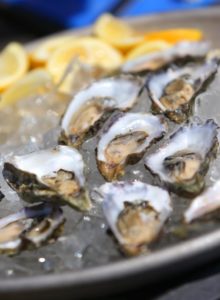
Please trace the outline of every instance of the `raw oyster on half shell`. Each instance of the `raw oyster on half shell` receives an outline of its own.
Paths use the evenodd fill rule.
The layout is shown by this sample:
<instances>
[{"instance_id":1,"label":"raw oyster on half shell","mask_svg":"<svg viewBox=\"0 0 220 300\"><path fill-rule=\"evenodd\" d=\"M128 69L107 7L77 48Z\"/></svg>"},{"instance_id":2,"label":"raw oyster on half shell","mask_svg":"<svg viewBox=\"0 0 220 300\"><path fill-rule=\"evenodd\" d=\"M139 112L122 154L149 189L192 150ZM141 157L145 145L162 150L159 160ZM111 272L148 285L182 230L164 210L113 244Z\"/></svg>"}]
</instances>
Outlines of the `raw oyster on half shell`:
<instances>
[{"instance_id":1,"label":"raw oyster on half shell","mask_svg":"<svg viewBox=\"0 0 220 300\"><path fill-rule=\"evenodd\" d=\"M82 211L89 210L91 206L85 186L84 163L81 155L77 150L67 146L57 146L57 147L39 151L20 156L14 156L11 161L4 164L3 175L8 184L25 200L30 202L43 201L56 202L62 204L67 204Z\"/></svg>"},{"instance_id":2,"label":"raw oyster on half shell","mask_svg":"<svg viewBox=\"0 0 220 300\"><path fill-rule=\"evenodd\" d=\"M100 127L100 126L113 111L116 110L126 111L133 107L137 101L140 94L143 89L143 83L141 79L133 76L120 75L114 77L102 79L94 82L86 88L80 91L74 96L67 109L61 121L61 130L60 143L67 144L76 147L80 146L85 139L95 133Z\"/></svg>"},{"instance_id":3,"label":"raw oyster on half shell","mask_svg":"<svg viewBox=\"0 0 220 300\"><path fill-rule=\"evenodd\" d=\"M166 114L169 119L177 123L181 123L187 120L191 110L195 97L204 86L208 79L209 79L217 72L218 66L216 62L211 60L211 61L201 64L188 64L184 66L171 66L166 69L150 75L146 83L150 97L152 101L152 107L153 111L161 113L162 112Z\"/></svg>"},{"instance_id":4,"label":"raw oyster on half shell","mask_svg":"<svg viewBox=\"0 0 220 300\"><path fill-rule=\"evenodd\" d=\"M139 57L133 60L127 61L121 68L122 72L127 73L139 73L159 70L159 69L172 63L180 60L189 61L195 60L200 58L204 58L210 49L210 44L207 42L181 42L172 47L165 50L152 53Z\"/></svg>"},{"instance_id":5,"label":"raw oyster on half shell","mask_svg":"<svg viewBox=\"0 0 220 300\"><path fill-rule=\"evenodd\" d=\"M189 207L184 214L184 218L187 223L189 223L196 219L200 218L219 209L220 207L220 180L218 180L218 181L214 183L214 185L206 189L202 194L198 196L194 199L193 200Z\"/></svg>"},{"instance_id":6,"label":"raw oyster on half shell","mask_svg":"<svg viewBox=\"0 0 220 300\"><path fill-rule=\"evenodd\" d=\"M97 156L97 164L100 172L107 181L116 180L119 176L124 174L124 168L127 163L133 163L142 157L145 151L154 140L161 138L166 131L167 128L161 117L155 116L145 113L119 113L114 114L105 125L101 133L96 152Z\"/></svg>"},{"instance_id":7,"label":"raw oyster on half shell","mask_svg":"<svg viewBox=\"0 0 220 300\"><path fill-rule=\"evenodd\" d=\"M30 207L26 207L15 213L0 219L0 253L10 255L15 254L22 250L32 248L37 248L48 241L57 237L62 230L63 225L65 221L62 210L59 207L53 206L50 204L40 204Z\"/></svg>"},{"instance_id":8,"label":"raw oyster on half shell","mask_svg":"<svg viewBox=\"0 0 220 300\"><path fill-rule=\"evenodd\" d=\"M171 135L168 141L156 152L145 158L145 165L150 169L153 174L158 175L160 179L176 192L181 194L184 193L193 195L198 193L203 189L205 182L204 178L208 170L210 162L216 155L218 145L217 132L218 125L212 120L208 120L204 124L196 123L190 123L178 129L175 133Z\"/></svg>"},{"instance_id":9,"label":"raw oyster on half shell","mask_svg":"<svg viewBox=\"0 0 220 300\"><path fill-rule=\"evenodd\" d=\"M102 201L103 211L111 230L125 253L129 255L137 255L146 247L157 238L164 225L164 224L172 212L170 197L167 191L158 187L147 184L139 181L128 182L118 181L120 182L106 183L95 190L95 192L97 199Z\"/></svg>"}]
</instances>

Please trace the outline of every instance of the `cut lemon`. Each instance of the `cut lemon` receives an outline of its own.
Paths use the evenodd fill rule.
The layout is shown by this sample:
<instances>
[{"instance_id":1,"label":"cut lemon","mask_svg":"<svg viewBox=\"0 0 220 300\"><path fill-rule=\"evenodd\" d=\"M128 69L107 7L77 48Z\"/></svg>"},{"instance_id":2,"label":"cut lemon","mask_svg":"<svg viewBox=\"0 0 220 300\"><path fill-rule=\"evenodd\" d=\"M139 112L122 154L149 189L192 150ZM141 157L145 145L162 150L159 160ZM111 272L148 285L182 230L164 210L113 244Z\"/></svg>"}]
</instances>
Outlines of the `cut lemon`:
<instances>
[{"instance_id":1,"label":"cut lemon","mask_svg":"<svg viewBox=\"0 0 220 300\"><path fill-rule=\"evenodd\" d=\"M154 41L147 41L142 43L138 46L134 48L127 53L126 58L127 60L131 60L137 57L154 52L164 50L172 46L173 45L162 40L156 40Z\"/></svg>"},{"instance_id":2,"label":"cut lemon","mask_svg":"<svg viewBox=\"0 0 220 300\"><path fill-rule=\"evenodd\" d=\"M20 78L25 74L29 66L29 62L27 54L23 46L21 45L13 42L6 46L0 53L0 91L3 91Z\"/></svg>"},{"instance_id":3,"label":"cut lemon","mask_svg":"<svg viewBox=\"0 0 220 300\"><path fill-rule=\"evenodd\" d=\"M112 70L118 68L121 64L123 60L122 55L115 49L111 46L104 42L96 38L92 37L83 37L67 43L61 47L56 50L51 56L49 60L47 65L47 69L52 75L55 81L55 82L59 82L69 64L75 59L73 58L77 58L83 63L88 64L92 66L96 66L108 70Z\"/></svg>"},{"instance_id":4,"label":"cut lemon","mask_svg":"<svg viewBox=\"0 0 220 300\"><path fill-rule=\"evenodd\" d=\"M73 36L69 36L71 35L67 36L64 36L54 37L40 43L37 47L30 51L30 56L31 62L33 66L44 66L47 62L52 53L61 46L67 42L73 40L77 37Z\"/></svg>"},{"instance_id":5,"label":"cut lemon","mask_svg":"<svg viewBox=\"0 0 220 300\"><path fill-rule=\"evenodd\" d=\"M42 94L47 91L47 90L53 86L53 83L52 78L49 72L43 69L35 69L26 75L15 83L1 95L0 102L0 108L2 108L6 106L14 104L18 101L22 99L27 98L33 95L38 95Z\"/></svg>"},{"instance_id":6,"label":"cut lemon","mask_svg":"<svg viewBox=\"0 0 220 300\"><path fill-rule=\"evenodd\" d=\"M171 29L153 32L148 32L150 33L145 34L145 40L151 41L154 40L163 40L170 43L174 44L178 42L180 42L184 40L191 41L198 41L202 39L203 37L203 32L197 29L183 28L177 28L175 29Z\"/></svg>"},{"instance_id":7,"label":"cut lemon","mask_svg":"<svg viewBox=\"0 0 220 300\"><path fill-rule=\"evenodd\" d=\"M109 14L103 14L97 21L94 26L94 34L101 39L105 40L105 41L119 49L123 50L127 50L135 46L141 42L144 38L143 36L139 34L132 28L127 24L125 22L118 19Z\"/></svg>"}]
</instances>

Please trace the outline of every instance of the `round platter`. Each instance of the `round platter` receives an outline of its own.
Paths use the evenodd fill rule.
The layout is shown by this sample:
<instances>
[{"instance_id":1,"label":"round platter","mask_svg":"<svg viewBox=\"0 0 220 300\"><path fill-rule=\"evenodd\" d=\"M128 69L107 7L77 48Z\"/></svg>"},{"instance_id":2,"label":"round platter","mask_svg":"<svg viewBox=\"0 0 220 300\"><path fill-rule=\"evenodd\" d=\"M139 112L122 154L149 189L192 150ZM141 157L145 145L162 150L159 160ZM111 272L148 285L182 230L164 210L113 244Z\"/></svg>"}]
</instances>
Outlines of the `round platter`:
<instances>
[{"instance_id":1,"label":"round platter","mask_svg":"<svg viewBox=\"0 0 220 300\"><path fill-rule=\"evenodd\" d=\"M53 274L4 279L0 281L0 298L3 299L26 299L27 297L33 300L38 298L45 299L61 299L61 297L68 299L72 297L82 299L122 291L129 288L133 288L143 284L147 284L160 279L164 276L172 276L175 272L179 272L193 267L196 265L204 263L219 256L220 238L220 229L193 239L170 246L162 250L158 250L147 256L129 259L111 263L106 265L75 271ZM215 46L220 46L219 34L220 18L220 8L214 7L214 8L170 14L145 16L128 21L140 30L144 28L147 30L174 27L193 27L198 27L203 30L208 39L212 41ZM88 33L89 29L86 29L75 32L78 34ZM38 41L28 44L27 47L34 47Z\"/></svg>"}]
</instances>

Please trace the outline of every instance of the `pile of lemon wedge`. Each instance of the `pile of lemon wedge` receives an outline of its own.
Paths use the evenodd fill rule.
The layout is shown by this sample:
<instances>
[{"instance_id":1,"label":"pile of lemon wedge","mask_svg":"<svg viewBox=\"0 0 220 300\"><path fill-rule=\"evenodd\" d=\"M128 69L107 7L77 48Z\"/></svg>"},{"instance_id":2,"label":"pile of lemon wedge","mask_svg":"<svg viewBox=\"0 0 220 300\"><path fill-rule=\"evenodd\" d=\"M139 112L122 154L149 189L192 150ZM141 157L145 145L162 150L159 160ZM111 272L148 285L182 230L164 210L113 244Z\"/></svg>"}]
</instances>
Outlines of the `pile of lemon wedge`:
<instances>
[{"instance_id":1,"label":"pile of lemon wedge","mask_svg":"<svg viewBox=\"0 0 220 300\"><path fill-rule=\"evenodd\" d=\"M79 60L83 64L102 69L109 73L119 68L124 62L152 52L164 50L183 40L198 41L202 39L203 35L200 30L193 28L179 28L150 32L142 32L133 27L126 22L115 17L109 14L103 14L96 22L92 28L90 35L84 36L78 36L72 33L48 38L38 42L31 49L27 49L19 43L13 42L7 45L0 53L0 109L8 105L14 104L21 99L37 93L43 93L48 86L58 85L65 71L70 63L75 59ZM71 87L67 85L61 87L65 93L71 93Z\"/></svg>"}]
</instances>

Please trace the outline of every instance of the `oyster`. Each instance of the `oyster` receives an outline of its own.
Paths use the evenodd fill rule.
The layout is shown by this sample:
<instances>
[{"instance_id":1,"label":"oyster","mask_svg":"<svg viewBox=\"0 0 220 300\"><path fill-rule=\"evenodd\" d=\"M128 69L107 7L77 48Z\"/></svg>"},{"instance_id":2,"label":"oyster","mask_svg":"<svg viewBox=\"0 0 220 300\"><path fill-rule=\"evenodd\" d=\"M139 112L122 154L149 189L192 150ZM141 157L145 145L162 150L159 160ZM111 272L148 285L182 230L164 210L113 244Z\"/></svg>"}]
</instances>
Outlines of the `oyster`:
<instances>
[{"instance_id":1,"label":"oyster","mask_svg":"<svg viewBox=\"0 0 220 300\"><path fill-rule=\"evenodd\" d=\"M220 49L212 49L207 53L206 57L207 61L215 61L219 66L220 62Z\"/></svg>"},{"instance_id":2,"label":"oyster","mask_svg":"<svg viewBox=\"0 0 220 300\"><path fill-rule=\"evenodd\" d=\"M186 194L197 194L204 188L204 177L208 170L210 161L216 155L218 143L217 136L217 124L212 120L207 120L204 124L192 123L178 129L175 133L171 135L167 143L155 153L148 156L145 161L145 165L153 172L151 173L158 175L160 179L170 186L175 192L180 193L185 192Z\"/></svg>"},{"instance_id":3,"label":"oyster","mask_svg":"<svg viewBox=\"0 0 220 300\"><path fill-rule=\"evenodd\" d=\"M26 207L18 212L10 215L1 219L0 220L0 253L5 253L10 255L15 254L20 251L29 248L34 248L39 247L47 241L52 238L56 238L61 230L65 220L61 209L57 207L53 206L49 204L40 204L30 207Z\"/></svg>"},{"instance_id":4,"label":"oyster","mask_svg":"<svg viewBox=\"0 0 220 300\"><path fill-rule=\"evenodd\" d=\"M174 46L163 51L160 51L148 54L127 62L121 68L122 72L127 73L137 73L149 71L154 71L159 69L173 62L180 60L190 60L205 57L208 52L210 48L210 44L207 42L181 42Z\"/></svg>"},{"instance_id":5,"label":"oyster","mask_svg":"<svg viewBox=\"0 0 220 300\"><path fill-rule=\"evenodd\" d=\"M95 191L98 200L103 200L103 211L106 218L111 229L123 250L126 253L130 255L138 255L143 249L157 238L165 222L170 215L172 211L171 203L169 195L167 191L155 186L149 185L140 181L130 182L119 182L121 181L113 183L106 183L97 189Z\"/></svg>"},{"instance_id":6,"label":"oyster","mask_svg":"<svg viewBox=\"0 0 220 300\"><path fill-rule=\"evenodd\" d=\"M143 88L143 84L141 80L132 76L121 75L115 77L102 79L94 82L86 88L78 92L71 101L61 121L61 127L62 131L61 133L60 142L66 144L77 147L88 137L98 129L100 125L108 116L112 111L117 109L125 111L131 108L136 102Z\"/></svg>"},{"instance_id":7,"label":"oyster","mask_svg":"<svg viewBox=\"0 0 220 300\"><path fill-rule=\"evenodd\" d=\"M153 110L157 112L162 112L166 114L171 120L177 123L180 123L187 120L189 114L195 97L202 88L207 80L214 74L217 72L218 66L215 61L210 61L203 64L189 64L182 67L178 67L172 66L165 70L160 71L157 73L150 75L147 81L147 86L152 102L153 106Z\"/></svg>"},{"instance_id":8,"label":"oyster","mask_svg":"<svg viewBox=\"0 0 220 300\"><path fill-rule=\"evenodd\" d=\"M97 163L99 170L105 179L109 181L117 179L119 176L124 174L124 167L126 163L132 163L139 159L143 156L144 152L151 142L161 137L166 131L166 125L162 123L161 118L150 114L138 113L119 113L114 114L105 125L97 147Z\"/></svg>"},{"instance_id":9,"label":"oyster","mask_svg":"<svg viewBox=\"0 0 220 300\"><path fill-rule=\"evenodd\" d=\"M84 165L81 154L77 150L67 146L56 146L58 147L42 150L21 156L14 156L12 160L4 164L3 175L8 184L25 200L32 202L37 201L51 201L69 205L82 211L90 209L91 204L85 188Z\"/></svg>"},{"instance_id":10,"label":"oyster","mask_svg":"<svg viewBox=\"0 0 220 300\"><path fill-rule=\"evenodd\" d=\"M214 211L219 209L220 207L220 180L210 187L203 193L194 199L189 207L184 214L184 218L187 223L189 223L196 219L201 217Z\"/></svg>"}]
</instances>

